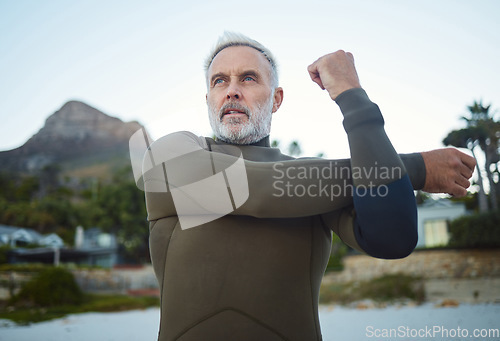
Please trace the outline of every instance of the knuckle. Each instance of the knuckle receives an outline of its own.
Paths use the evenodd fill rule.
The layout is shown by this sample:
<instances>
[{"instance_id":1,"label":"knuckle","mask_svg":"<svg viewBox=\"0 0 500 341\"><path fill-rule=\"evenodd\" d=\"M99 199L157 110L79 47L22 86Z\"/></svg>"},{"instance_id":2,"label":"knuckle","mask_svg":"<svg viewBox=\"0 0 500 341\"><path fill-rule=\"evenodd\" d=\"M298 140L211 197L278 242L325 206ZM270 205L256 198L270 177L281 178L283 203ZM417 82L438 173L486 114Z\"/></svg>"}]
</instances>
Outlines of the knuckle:
<instances>
[{"instance_id":1,"label":"knuckle","mask_svg":"<svg viewBox=\"0 0 500 341\"><path fill-rule=\"evenodd\" d=\"M461 166L462 162L457 158L452 158L450 161L450 166L451 166L456 169L457 168Z\"/></svg>"}]
</instances>

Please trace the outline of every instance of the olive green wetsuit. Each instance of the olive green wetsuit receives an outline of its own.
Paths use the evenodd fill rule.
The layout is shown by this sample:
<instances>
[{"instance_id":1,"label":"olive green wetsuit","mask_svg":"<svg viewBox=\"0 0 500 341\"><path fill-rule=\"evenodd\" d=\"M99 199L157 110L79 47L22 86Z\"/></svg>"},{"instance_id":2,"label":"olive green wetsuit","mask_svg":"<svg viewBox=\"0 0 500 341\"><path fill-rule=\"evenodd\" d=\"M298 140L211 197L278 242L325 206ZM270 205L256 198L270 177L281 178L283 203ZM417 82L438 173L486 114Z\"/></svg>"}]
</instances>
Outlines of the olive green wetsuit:
<instances>
[{"instance_id":1,"label":"olive green wetsuit","mask_svg":"<svg viewBox=\"0 0 500 341\"><path fill-rule=\"evenodd\" d=\"M351 160L297 159L284 155L276 148L270 148L268 137L256 144L234 148L224 143L182 132L169 135L153 143L150 150L168 149L170 153L185 149L191 152L189 158L180 152L173 160L155 166L144 174L150 235L151 260L161 289L161 318L158 341L235 340L239 341L296 340L322 340L318 314L318 300L320 284L330 255L332 231L350 246L375 257L398 258L407 256L416 245L416 211L413 189L421 189L425 180L425 167L420 154L397 155L383 129L384 122L378 107L370 101L363 89L354 89L341 94L336 101L344 116L344 126L348 136L351 153ZM182 229L170 189L186 183L173 184L171 179L188 172L187 177L204 178L202 163L210 157L213 175L236 161L239 152L244 158L249 194L245 203L228 214L198 226ZM164 192L149 189L153 183L163 181L170 183Z\"/></svg>"}]
</instances>

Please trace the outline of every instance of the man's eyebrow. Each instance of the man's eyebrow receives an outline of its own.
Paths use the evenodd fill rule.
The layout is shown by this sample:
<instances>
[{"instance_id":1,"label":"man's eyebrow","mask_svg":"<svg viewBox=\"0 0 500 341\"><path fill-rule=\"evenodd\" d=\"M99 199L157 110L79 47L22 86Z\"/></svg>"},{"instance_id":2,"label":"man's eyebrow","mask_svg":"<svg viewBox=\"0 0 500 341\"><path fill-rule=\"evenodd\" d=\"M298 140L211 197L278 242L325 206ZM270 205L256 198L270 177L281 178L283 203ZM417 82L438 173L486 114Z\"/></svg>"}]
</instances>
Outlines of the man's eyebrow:
<instances>
[{"instance_id":1,"label":"man's eyebrow","mask_svg":"<svg viewBox=\"0 0 500 341\"><path fill-rule=\"evenodd\" d=\"M244 76L252 76L256 78L260 78L261 77L261 73L255 70L244 70L238 74L239 77ZM227 74L222 72L220 72L211 76L210 80L210 84L211 83L215 82L213 81L219 78L223 78L227 77Z\"/></svg>"},{"instance_id":2,"label":"man's eyebrow","mask_svg":"<svg viewBox=\"0 0 500 341\"><path fill-rule=\"evenodd\" d=\"M243 72L239 75L244 76L252 76L256 78L260 78L261 77L260 73L254 70L248 70Z\"/></svg>"},{"instance_id":3,"label":"man's eyebrow","mask_svg":"<svg viewBox=\"0 0 500 341\"><path fill-rule=\"evenodd\" d=\"M210 80L211 80L211 82L212 84L214 80L218 78L225 77L226 77L228 76L224 73L221 72L217 73L213 75L212 76Z\"/></svg>"}]
</instances>

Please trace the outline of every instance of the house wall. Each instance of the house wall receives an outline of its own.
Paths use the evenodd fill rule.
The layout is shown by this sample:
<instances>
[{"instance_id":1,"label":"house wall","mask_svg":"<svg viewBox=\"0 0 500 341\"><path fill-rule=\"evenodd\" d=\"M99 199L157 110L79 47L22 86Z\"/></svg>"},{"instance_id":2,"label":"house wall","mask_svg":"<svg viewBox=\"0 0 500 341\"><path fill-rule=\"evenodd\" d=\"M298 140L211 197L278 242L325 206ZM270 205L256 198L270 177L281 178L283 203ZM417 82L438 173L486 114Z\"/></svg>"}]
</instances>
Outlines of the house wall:
<instances>
[{"instance_id":1,"label":"house wall","mask_svg":"<svg viewBox=\"0 0 500 341\"><path fill-rule=\"evenodd\" d=\"M450 221L455 219L466 214L465 205L461 204L455 204L448 206L432 206L428 207L424 206L418 206L418 237L417 248L421 247L425 247L425 232L424 225L427 220L445 220Z\"/></svg>"}]
</instances>

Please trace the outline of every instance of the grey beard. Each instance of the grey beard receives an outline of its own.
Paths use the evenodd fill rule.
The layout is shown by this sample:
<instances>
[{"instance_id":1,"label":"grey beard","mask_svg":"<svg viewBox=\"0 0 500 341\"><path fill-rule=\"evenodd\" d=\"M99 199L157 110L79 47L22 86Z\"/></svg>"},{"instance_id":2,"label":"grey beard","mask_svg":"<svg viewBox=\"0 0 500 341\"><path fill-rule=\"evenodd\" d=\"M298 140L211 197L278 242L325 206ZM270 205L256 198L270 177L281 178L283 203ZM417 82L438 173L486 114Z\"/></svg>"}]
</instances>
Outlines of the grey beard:
<instances>
[{"instance_id":1,"label":"grey beard","mask_svg":"<svg viewBox=\"0 0 500 341\"><path fill-rule=\"evenodd\" d=\"M224 142L233 144L244 145L255 143L259 141L270 134L272 115L273 98L272 98L262 106L258 106L254 112L247 110L248 116L248 120L245 122L239 117L230 118L224 122L221 121L222 112L217 112L213 107L209 106L209 111L210 123L214 133L217 138Z\"/></svg>"}]
</instances>

